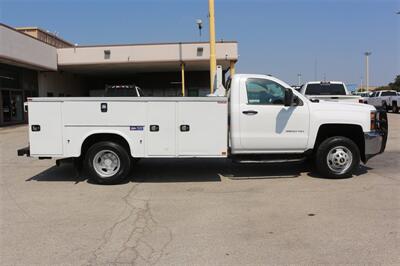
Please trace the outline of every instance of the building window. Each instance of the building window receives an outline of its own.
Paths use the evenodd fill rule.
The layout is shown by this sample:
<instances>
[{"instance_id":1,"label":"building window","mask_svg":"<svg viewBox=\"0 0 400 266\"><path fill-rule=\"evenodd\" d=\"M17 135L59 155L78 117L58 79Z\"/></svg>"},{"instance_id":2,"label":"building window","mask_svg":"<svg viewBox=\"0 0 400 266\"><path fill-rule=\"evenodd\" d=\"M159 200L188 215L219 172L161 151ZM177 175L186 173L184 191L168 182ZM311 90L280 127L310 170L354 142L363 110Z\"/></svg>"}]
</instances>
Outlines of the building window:
<instances>
[{"instance_id":1,"label":"building window","mask_svg":"<svg viewBox=\"0 0 400 266\"><path fill-rule=\"evenodd\" d=\"M109 50L104 50L104 59L110 59L111 51Z\"/></svg>"}]
</instances>

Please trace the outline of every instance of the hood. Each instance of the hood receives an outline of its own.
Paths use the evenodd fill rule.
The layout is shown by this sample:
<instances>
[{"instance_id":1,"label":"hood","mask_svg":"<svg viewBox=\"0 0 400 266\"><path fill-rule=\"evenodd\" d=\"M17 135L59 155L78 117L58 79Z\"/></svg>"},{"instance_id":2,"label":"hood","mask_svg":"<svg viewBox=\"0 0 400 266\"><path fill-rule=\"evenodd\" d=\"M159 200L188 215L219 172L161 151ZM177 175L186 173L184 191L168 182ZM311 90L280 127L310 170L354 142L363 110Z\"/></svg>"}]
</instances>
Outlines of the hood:
<instances>
[{"instance_id":1,"label":"hood","mask_svg":"<svg viewBox=\"0 0 400 266\"><path fill-rule=\"evenodd\" d=\"M320 100L319 102L311 102L312 109L316 109L321 110L319 109L328 110L334 110L347 111L345 110L352 111L359 111L357 112L363 111L372 112L370 111L375 111L376 109L374 106L367 104L351 102L336 102Z\"/></svg>"}]
</instances>

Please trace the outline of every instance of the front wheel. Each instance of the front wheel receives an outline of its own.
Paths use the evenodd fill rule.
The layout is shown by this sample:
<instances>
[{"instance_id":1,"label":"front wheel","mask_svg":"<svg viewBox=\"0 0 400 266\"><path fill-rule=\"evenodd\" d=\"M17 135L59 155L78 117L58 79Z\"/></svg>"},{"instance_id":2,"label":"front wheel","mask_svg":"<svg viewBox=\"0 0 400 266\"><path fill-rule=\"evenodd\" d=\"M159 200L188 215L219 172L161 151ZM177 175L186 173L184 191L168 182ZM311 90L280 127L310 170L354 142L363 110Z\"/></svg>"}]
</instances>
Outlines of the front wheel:
<instances>
[{"instance_id":1,"label":"front wheel","mask_svg":"<svg viewBox=\"0 0 400 266\"><path fill-rule=\"evenodd\" d=\"M356 144L351 140L345 137L338 136L327 139L322 142L317 149L316 156L316 166L319 172L323 177L336 178L340 178L351 177L355 170L358 169L360 162L360 153L358 148Z\"/></svg>"},{"instance_id":2,"label":"front wheel","mask_svg":"<svg viewBox=\"0 0 400 266\"><path fill-rule=\"evenodd\" d=\"M106 141L102 141L92 145L88 150L86 154L85 160L85 164L90 178L96 182L102 184L114 184L120 182L127 177L130 171L131 162L130 157L126 149L119 144L114 142Z\"/></svg>"}]
</instances>

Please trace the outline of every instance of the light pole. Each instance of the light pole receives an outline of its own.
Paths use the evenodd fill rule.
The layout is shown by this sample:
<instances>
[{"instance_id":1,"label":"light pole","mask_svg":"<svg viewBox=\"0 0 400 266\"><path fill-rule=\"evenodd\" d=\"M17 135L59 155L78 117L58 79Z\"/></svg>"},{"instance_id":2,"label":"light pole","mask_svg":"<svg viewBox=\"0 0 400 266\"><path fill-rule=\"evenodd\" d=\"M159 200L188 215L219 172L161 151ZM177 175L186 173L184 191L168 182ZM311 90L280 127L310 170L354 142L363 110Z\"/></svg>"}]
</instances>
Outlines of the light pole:
<instances>
[{"instance_id":1,"label":"light pole","mask_svg":"<svg viewBox=\"0 0 400 266\"><path fill-rule=\"evenodd\" d=\"M196 22L197 25L199 30L200 41L201 41L202 31L203 23L201 19L197 19Z\"/></svg>"},{"instance_id":2,"label":"light pole","mask_svg":"<svg viewBox=\"0 0 400 266\"><path fill-rule=\"evenodd\" d=\"M365 78L366 90L368 93L369 89L369 56L373 53L369 52L365 52L364 54L366 58L366 80Z\"/></svg>"},{"instance_id":3,"label":"light pole","mask_svg":"<svg viewBox=\"0 0 400 266\"><path fill-rule=\"evenodd\" d=\"M363 86L363 78L361 75L360 80L360 84L359 91L364 91L365 89Z\"/></svg>"}]
</instances>

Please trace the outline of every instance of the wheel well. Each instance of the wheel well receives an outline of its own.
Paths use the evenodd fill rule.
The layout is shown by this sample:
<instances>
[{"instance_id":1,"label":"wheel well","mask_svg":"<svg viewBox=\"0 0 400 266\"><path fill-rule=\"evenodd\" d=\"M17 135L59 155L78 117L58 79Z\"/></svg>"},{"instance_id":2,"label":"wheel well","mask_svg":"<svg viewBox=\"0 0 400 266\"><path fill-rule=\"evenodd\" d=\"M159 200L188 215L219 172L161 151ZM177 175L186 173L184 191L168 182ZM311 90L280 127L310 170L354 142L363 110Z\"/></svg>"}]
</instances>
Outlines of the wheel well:
<instances>
[{"instance_id":1,"label":"wheel well","mask_svg":"<svg viewBox=\"0 0 400 266\"><path fill-rule=\"evenodd\" d=\"M336 136L341 136L346 137L352 140L358 146L360 153L361 158L364 163L365 159L365 144L363 131L361 126L357 125L347 124L324 124L326 125L321 125L319 129L314 147L314 151L325 139Z\"/></svg>"},{"instance_id":2,"label":"wheel well","mask_svg":"<svg viewBox=\"0 0 400 266\"><path fill-rule=\"evenodd\" d=\"M130 148L129 144L124 137L121 136L117 134L109 133L97 133L87 137L84 141L81 147L81 156L84 156L87 150L94 144L101 141L111 141L119 144L123 146L128 152L130 155Z\"/></svg>"}]
</instances>

